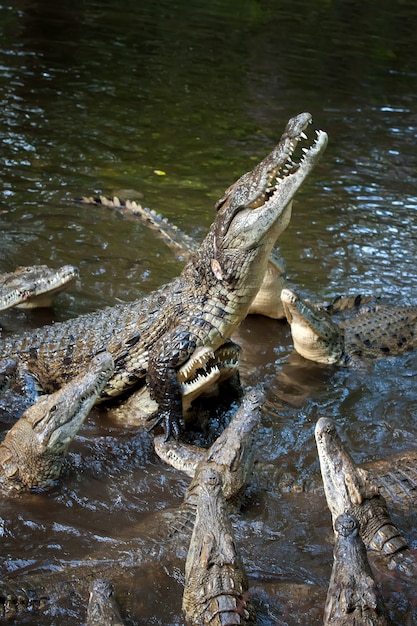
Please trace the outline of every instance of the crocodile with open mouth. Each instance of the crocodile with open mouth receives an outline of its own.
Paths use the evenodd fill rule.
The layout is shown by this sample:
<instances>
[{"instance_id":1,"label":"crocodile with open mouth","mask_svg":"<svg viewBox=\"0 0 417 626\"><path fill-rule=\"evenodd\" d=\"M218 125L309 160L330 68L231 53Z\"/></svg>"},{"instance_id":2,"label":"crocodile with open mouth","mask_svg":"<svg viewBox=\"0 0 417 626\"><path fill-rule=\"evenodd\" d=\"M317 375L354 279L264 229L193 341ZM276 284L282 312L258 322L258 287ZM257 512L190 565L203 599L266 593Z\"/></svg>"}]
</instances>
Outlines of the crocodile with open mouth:
<instances>
[{"instance_id":1,"label":"crocodile with open mouth","mask_svg":"<svg viewBox=\"0 0 417 626\"><path fill-rule=\"evenodd\" d=\"M135 573L140 577L146 564L160 557L167 568L172 558L176 563L184 558L188 550L202 488L208 474L213 473L221 477L222 491L231 512L240 504L240 495L249 481L254 461L256 436L260 418L260 407L264 398L258 390L247 392L228 426L208 450L207 455L197 466L192 480L179 507L162 510L135 527L135 538L111 544L105 546L104 554L91 555L85 562L70 566L55 567L46 573L28 574L4 578L0 582L0 616L17 619L17 614L28 611L37 611L47 607L51 601L58 604L60 598L64 600L68 594L86 604L90 585L100 577L115 585L122 614L134 612L137 588ZM243 584L244 576L241 569L231 568L228 572L229 578L218 585L215 593L207 589L207 598L201 596L202 603L207 599L208 611L218 602L219 614L224 601L236 602L236 608L242 609L247 600L244 588L239 592L239 585ZM221 546L224 526L213 526L212 530L215 543ZM231 592L235 575L235 590ZM245 622L234 621L230 623L245 624Z\"/></svg>"},{"instance_id":2,"label":"crocodile with open mouth","mask_svg":"<svg viewBox=\"0 0 417 626\"><path fill-rule=\"evenodd\" d=\"M113 372L113 361L109 353L101 353L85 366L82 372L54 393L42 396L24 412L22 416L7 433L0 446L0 487L3 492L46 489L54 485L59 477L63 461L68 448Z\"/></svg>"},{"instance_id":3,"label":"crocodile with open mouth","mask_svg":"<svg viewBox=\"0 0 417 626\"><path fill-rule=\"evenodd\" d=\"M115 365L114 373L101 394L101 400L112 398L146 382L158 407L158 416L153 425L163 424L167 439L172 435L178 438L184 427L178 370L185 364L192 364L195 355L208 348L214 352L230 337L245 316L262 283L273 245L290 221L292 199L321 156L327 144L327 134L317 130L317 137L310 148L306 148L298 164L293 161L295 148L311 120L310 114L302 113L289 121L281 138L274 150L253 169L228 188L216 205L216 216L207 236L185 266L179 277L142 299L85 315L17 336L11 336L0 342L0 358L16 358L46 392L53 391L75 376L93 356L104 349L112 355Z\"/></svg>"},{"instance_id":4,"label":"crocodile with open mouth","mask_svg":"<svg viewBox=\"0 0 417 626\"><path fill-rule=\"evenodd\" d=\"M398 355L417 346L417 306L395 306L378 304L338 323L334 321L323 307L316 306L304 300L293 290L286 288L282 291L281 296L287 320L290 325L295 350L304 358L321 363L349 366L364 360Z\"/></svg>"},{"instance_id":5,"label":"crocodile with open mouth","mask_svg":"<svg viewBox=\"0 0 417 626\"><path fill-rule=\"evenodd\" d=\"M45 265L35 265L33 266L23 266L19 267L13 272L0 274L0 311L4 311L12 307L28 309L40 307L50 307L55 295L65 290L73 284L79 275L78 269L68 264L57 269L52 269Z\"/></svg>"}]
</instances>

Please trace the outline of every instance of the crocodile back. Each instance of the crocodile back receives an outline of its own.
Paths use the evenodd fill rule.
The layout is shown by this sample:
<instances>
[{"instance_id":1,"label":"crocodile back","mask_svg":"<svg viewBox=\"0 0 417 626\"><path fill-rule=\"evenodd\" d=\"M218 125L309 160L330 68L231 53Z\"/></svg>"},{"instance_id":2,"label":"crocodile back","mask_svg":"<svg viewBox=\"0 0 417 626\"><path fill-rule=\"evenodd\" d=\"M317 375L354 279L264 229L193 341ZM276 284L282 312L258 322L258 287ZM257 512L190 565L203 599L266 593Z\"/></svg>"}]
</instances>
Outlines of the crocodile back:
<instances>
[{"instance_id":1,"label":"crocodile back","mask_svg":"<svg viewBox=\"0 0 417 626\"><path fill-rule=\"evenodd\" d=\"M170 320L169 309L174 310L178 294L174 281L144 298L133 302L110 307L59 323L49 325L36 330L4 338L0 343L0 359L14 355L34 377L46 392L50 393L79 374L96 354L106 350L111 354L115 363L115 372L104 390L103 395L115 395L132 386L145 376L147 367L149 345L157 340L167 329ZM162 316L160 311L165 308L167 313Z\"/></svg>"},{"instance_id":2,"label":"crocodile back","mask_svg":"<svg viewBox=\"0 0 417 626\"><path fill-rule=\"evenodd\" d=\"M417 449L413 449L396 455L387 460L373 461L363 466L367 470L383 496L398 509L409 510L415 509L417 502Z\"/></svg>"},{"instance_id":3,"label":"crocodile back","mask_svg":"<svg viewBox=\"0 0 417 626\"><path fill-rule=\"evenodd\" d=\"M362 358L378 358L382 356L394 356L400 354L417 346L417 306L400 306L378 305L374 309L343 321L339 324L345 331L345 351L348 356Z\"/></svg>"}]
</instances>

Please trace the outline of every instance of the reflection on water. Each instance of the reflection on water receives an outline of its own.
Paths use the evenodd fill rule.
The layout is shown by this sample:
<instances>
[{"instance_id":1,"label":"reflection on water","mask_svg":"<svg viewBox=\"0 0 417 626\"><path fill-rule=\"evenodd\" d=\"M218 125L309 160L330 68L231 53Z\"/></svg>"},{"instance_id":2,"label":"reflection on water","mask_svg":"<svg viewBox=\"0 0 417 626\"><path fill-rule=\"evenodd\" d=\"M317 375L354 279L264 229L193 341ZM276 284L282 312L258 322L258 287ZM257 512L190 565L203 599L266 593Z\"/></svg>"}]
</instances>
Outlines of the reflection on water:
<instances>
[{"instance_id":1,"label":"reflection on water","mask_svg":"<svg viewBox=\"0 0 417 626\"><path fill-rule=\"evenodd\" d=\"M0 319L5 332L15 332L137 297L176 276L181 266L161 241L141 223L128 220L106 209L75 204L71 200L84 194L128 192L201 240L211 222L214 204L226 187L270 150L289 117L305 109L312 112L315 125L329 132L330 143L323 159L294 202L292 222L280 241L290 283L311 299L322 302L344 292L376 293L389 301L416 302L417 165L415 152L417 79L413 51L416 47L416 3L331 2L200 2L53 2L49 0L8 0L0 6L0 48L1 222L0 271L9 271L22 264L78 265L82 276L76 288L60 297L52 312L6 312ZM233 519L259 612L259 624L320 624L332 559L330 518L322 495L281 488L284 480L311 485L319 474L313 435L315 421L323 415L336 418L357 461L378 458L415 444L417 359L415 353L375 364L364 372L324 369L292 355L290 335L284 323L254 317L245 321L235 337L243 347L241 375L244 385L265 384L267 392L257 454L278 479L272 487L255 480L243 511ZM115 425L101 409L93 412L71 449L69 471L54 492L4 499L2 506L2 574L36 570L93 556L127 537L142 542L136 528L152 527L156 511L179 504L189 480L155 459L150 435ZM182 560L138 567L132 583L135 606L127 624L181 624ZM394 624L416 623L415 585L379 574ZM52 607L41 624L79 624L84 618L82 597L62 614ZM417 546L415 514L395 517L413 547ZM16 623L39 624L39 618L29 614Z\"/></svg>"}]
</instances>

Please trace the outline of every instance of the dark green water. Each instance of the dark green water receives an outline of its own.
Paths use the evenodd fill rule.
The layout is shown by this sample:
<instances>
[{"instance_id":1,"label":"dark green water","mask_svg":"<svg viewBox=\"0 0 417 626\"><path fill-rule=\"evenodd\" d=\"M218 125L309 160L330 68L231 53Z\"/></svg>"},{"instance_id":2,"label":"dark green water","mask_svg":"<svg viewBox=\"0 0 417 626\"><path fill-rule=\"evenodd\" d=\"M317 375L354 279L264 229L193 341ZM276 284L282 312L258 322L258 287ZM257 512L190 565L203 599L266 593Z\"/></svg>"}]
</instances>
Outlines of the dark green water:
<instances>
[{"instance_id":1,"label":"dark green water","mask_svg":"<svg viewBox=\"0 0 417 626\"><path fill-rule=\"evenodd\" d=\"M212 221L213 205L226 187L270 150L290 117L304 110L312 112L315 127L327 130L330 140L325 156L294 202L292 223L279 241L291 284L311 298L323 300L344 292L377 293L392 301L416 302L417 204L417 65L417 5L413 2L298 1L184 2L5 1L0 7L0 217L1 221L0 272L28 263L77 264L82 275L78 285L58 299L52 312L4 312L0 321L6 332L69 317L146 293L178 274L181 266L162 242L142 224L100 208L77 205L71 199L96 193L136 197L200 239ZM318 470L313 434L315 421L324 414L338 419L357 460L379 458L415 443L417 359L413 354L378 364L367 373L329 372L296 360L290 368L289 387L299 395L291 404L284 403L281 371L291 352L291 341L285 324L257 318L245 320L238 337L243 346L242 373L243 383L267 382L268 392L259 445L260 455L278 468L308 477ZM149 436L114 425L96 411L82 430L71 454L88 468L73 476L53 493L3 501L2 572L80 558L132 526L166 505L180 501L187 480L155 459ZM283 494L255 494L235 525L259 612L259 624L320 624L332 557L330 519L323 499L306 494ZM137 614L128 616L128 624L181 624L181 563L174 571L148 570L135 582L138 595ZM395 625L417 624L416 586L385 581L386 600ZM81 606L62 614L28 617L20 623L69 625L83 623ZM396 518L411 544L416 547L416 518L413 511ZM310 584L310 601L294 590L294 583Z\"/></svg>"}]
</instances>

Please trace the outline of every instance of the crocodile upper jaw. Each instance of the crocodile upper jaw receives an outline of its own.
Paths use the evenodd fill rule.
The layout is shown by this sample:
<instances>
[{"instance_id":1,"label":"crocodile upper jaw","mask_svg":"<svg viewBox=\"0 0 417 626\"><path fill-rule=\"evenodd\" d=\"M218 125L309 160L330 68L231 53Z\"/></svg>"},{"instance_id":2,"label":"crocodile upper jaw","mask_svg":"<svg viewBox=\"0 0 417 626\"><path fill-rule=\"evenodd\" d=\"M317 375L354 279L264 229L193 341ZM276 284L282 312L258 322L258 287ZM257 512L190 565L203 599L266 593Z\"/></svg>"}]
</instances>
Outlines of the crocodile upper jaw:
<instances>
[{"instance_id":1,"label":"crocodile upper jaw","mask_svg":"<svg viewBox=\"0 0 417 626\"><path fill-rule=\"evenodd\" d=\"M335 364L340 363L344 350L344 340L343 333L331 319L327 312L307 302L291 289L286 288L281 291L281 298L287 320L290 325L295 350L306 359L325 364Z\"/></svg>"},{"instance_id":2,"label":"crocodile upper jaw","mask_svg":"<svg viewBox=\"0 0 417 626\"><path fill-rule=\"evenodd\" d=\"M18 422L10 429L0 447L0 477L7 488L16 490L51 487L59 476L63 459L69 445L75 436L111 375L114 367L113 360L107 352L96 356L86 370L53 394L41 396L35 404L28 408Z\"/></svg>"},{"instance_id":3,"label":"crocodile upper jaw","mask_svg":"<svg viewBox=\"0 0 417 626\"><path fill-rule=\"evenodd\" d=\"M334 520L342 513L361 504L366 500L379 495L378 489L369 478L367 471L357 465L345 449L337 432L334 422L327 418L319 418L315 428L315 435L326 498Z\"/></svg>"},{"instance_id":4,"label":"crocodile upper jaw","mask_svg":"<svg viewBox=\"0 0 417 626\"><path fill-rule=\"evenodd\" d=\"M305 179L315 166L323 153L327 145L327 134L323 131L316 131L317 135L316 139L310 147L305 149L297 164L293 162L292 157L299 141L305 137L305 130L311 118L307 113L290 120L289 125L298 119L297 130L290 137L285 130L276 149L269 154L253 171L245 175L230 188L226 200L218 206L218 212L215 224L216 249L247 250L264 245L268 246L268 255L279 234L285 229L290 221L292 200ZM246 182L246 194L241 191ZM250 177L250 184L245 181Z\"/></svg>"}]
</instances>

